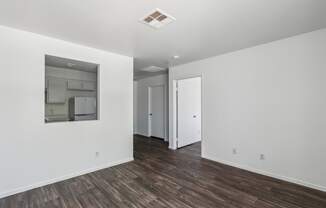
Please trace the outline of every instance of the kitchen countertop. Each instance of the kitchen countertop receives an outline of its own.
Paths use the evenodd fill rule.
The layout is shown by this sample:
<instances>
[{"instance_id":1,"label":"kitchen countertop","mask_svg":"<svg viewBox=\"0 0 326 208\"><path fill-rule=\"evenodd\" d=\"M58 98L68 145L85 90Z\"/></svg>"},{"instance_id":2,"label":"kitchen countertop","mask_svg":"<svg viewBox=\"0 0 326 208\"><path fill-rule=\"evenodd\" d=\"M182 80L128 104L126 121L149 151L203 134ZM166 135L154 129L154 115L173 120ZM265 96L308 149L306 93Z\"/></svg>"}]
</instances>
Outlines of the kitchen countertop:
<instances>
[{"instance_id":1,"label":"kitchen countertop","mask_svg":"<svg viewBox=\"0 0 326 208\"><path fill-rule=\"evenodd\" d=\"M58 122L65 121L69 121L69 119L68 115L67 115L61 114L63 115L46 115L45 118L45 122Z\"/></svg>"}]
</instances>

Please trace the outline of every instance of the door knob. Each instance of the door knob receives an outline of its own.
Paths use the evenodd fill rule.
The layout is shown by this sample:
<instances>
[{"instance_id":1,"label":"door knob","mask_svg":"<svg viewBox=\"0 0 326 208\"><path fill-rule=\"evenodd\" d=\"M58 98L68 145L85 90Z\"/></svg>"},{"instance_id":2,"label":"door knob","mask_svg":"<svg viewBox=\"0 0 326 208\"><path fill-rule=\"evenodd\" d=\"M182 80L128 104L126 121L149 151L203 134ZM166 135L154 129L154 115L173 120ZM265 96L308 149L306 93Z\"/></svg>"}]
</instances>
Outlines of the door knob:
<instances>
[{"instance_id":1,"label":"door knob","mask_svg":"<svg viewBox=\"0 0 326 208\"><path fill-rule=\"evenodd\" d=\"M197 116L195 115L193 115L193 118L197 118Z\"/></svg>"}]
</instances>

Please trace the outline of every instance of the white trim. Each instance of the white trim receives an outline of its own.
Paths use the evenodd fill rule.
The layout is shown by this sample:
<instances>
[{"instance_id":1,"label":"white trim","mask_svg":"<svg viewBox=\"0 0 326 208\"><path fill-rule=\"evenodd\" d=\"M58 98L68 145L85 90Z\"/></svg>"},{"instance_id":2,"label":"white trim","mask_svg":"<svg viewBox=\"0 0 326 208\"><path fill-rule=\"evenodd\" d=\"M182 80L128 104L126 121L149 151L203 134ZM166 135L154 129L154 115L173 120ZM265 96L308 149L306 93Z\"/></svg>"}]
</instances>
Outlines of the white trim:
<instances>
[{"instance_id":1,"label":"white trim","mask_svg":"<svg viewBox=\"0 0 326 208\"><path fill-rule=\"evenodd\" d=\"M246 170L250 172L256 173L274 178L284 181L292 183L303 186L314 189L324 192L326 192L326 187L325 187L307 182L302 180L289 177L283 176L265 171L254 168L251 167L246 165L242 165L235 163L223 160L205 155L202 155L203 158L220 163L234 167L241 169Z\"/></svg>"},{"instance_id":2,"label":"white trim","mask_svg":"<svg viewBox=\"0 0 326 208\"><path fill-rule=\"evenodd\" d=\"M142 133L137 133L139 132L135 133L134 135L138 135L143 136L149 138L149 136Z\"/></svg>"},{"instance_id":3,"label":"white trim","mask_svg":"<svg viewBox=\"0 0 326 208\"><path fill-rule=\"evenodd\" d=\"M76 177L83 175L100 170L115 166L120 164L129 162L134 160L133 156L132 158L128 158L113 162L112 162L95 167L77 172L69 174L59 177L51 179L44 181L39 182L29 185L22 187L17 188L0 193L0 199L6 197L23 192L37 188L44 186L62 181Z\"/></svg>"},{"instance_id":4,"label":"white trim","mask_svg":"<svg viewBox=\"0 0 326 208\"><path fill-rule=\"evenodd\" d=\"M152 97L152 86L148 86L147 89L148 104L147 113L148 124L147 129L147 137L151 137L152 135L152 120L150 115L152 108L152 101L151 103Z\"/></svg>"},{"instance_id":5,"label":"white trim","mask_svg":"<svg viewBox=\"0 0 326 208\"><path fill-rule=\"evenodd\" d=\"M176 148L171 145L170 144L168 148L171 150L178 150Z\"/></svg>"}]
</instances>

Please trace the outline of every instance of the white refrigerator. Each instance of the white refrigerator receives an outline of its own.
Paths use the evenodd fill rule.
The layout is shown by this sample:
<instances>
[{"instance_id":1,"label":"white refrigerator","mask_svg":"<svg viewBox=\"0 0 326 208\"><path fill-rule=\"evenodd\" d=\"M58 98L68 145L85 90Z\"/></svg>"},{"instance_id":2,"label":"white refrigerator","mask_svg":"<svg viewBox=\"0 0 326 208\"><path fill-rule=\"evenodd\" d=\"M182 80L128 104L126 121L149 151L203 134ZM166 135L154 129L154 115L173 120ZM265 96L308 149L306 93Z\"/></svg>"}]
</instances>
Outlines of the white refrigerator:
<instances>
[{"instance_id":1,"label":"white refrigerator","mask_svg":"<svg viewBox=\"0 0 326 208\"><path fill-rule=\"evenodd\" d=\"M69 101L69 110L70 120L76 121L87 120L96 120L97 118L97 107L96 98L94 97L71 97Z\"/></svg>"}]
</instances>

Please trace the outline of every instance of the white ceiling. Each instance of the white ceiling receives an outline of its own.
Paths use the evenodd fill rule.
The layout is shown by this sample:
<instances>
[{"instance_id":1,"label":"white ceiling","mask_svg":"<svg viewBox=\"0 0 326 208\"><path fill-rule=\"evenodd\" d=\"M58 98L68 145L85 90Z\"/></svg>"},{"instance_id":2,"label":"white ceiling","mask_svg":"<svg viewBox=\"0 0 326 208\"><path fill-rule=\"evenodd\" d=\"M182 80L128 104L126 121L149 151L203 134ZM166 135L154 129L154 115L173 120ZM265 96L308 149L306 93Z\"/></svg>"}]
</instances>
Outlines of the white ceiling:
<instances>
[{"instance_id":1,"label":"white ceiling","mask_svg":"<svg viewBox=\"0 0 326 208\"><path fill-rule=\"evenodd\" d=\"M135 75L144 76L139 69L152 65L167 67L221 54L307 32L326 27L326 0L320 0L87 0L0 0L0 24L25 30L89 46L117 53L135 57ZM155 8L159 8L176 18L176 21L158 30L153 29L139 22L139 19ZM181 59L173 60L173 55L179 55Z\"/></svg>"}]
</instances>

